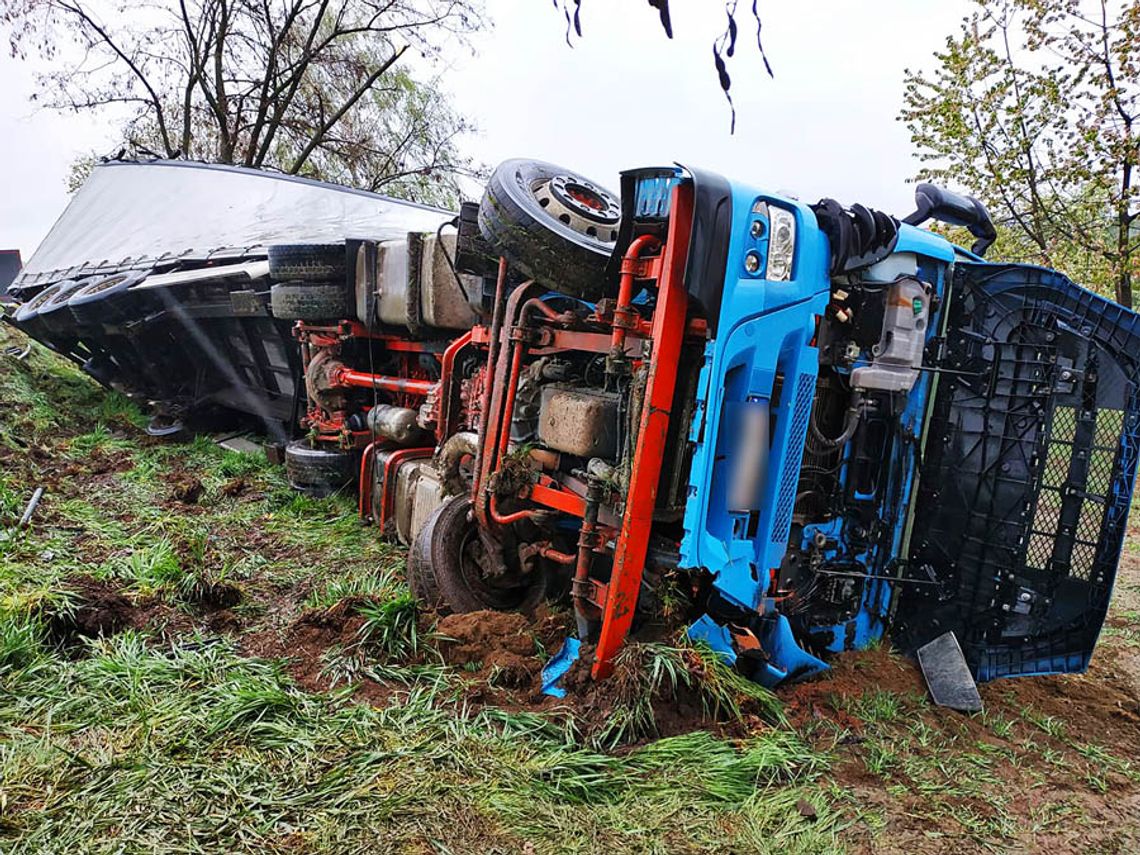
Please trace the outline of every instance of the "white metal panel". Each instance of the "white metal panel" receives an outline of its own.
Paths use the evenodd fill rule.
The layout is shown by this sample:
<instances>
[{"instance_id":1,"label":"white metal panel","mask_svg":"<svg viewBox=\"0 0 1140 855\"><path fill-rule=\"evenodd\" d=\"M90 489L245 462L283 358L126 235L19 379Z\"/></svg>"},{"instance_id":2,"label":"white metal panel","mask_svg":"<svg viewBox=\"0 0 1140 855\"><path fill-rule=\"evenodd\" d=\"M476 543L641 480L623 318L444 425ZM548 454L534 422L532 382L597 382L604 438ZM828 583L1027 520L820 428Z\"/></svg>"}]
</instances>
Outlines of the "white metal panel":
<instances>
[{"instance_id":1,"label":"white metal panel","mask_svg":"<svg viewBox=\"0 0 1140 855\"><path fill-rule=\"evenodd\" d=\"M52 274L99 265L143 267L150 261L237 247L254 248L274 243L307 243L338 242L350 237L384 240L403 237L410 231L435 231L452 213L331 184L250 169L173 161L147 162L110 162L96 167L23 269L19 281L49 281Z\"/></svg>"}]
</instances>

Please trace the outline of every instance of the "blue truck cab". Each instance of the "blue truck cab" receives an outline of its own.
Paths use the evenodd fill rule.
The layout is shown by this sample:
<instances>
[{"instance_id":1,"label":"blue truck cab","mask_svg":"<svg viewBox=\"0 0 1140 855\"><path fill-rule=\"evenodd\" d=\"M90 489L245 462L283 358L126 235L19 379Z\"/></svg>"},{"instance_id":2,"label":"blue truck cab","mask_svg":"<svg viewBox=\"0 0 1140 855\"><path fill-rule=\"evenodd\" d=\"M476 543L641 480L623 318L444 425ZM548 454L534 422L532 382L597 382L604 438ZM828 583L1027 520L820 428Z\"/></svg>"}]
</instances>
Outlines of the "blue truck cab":
<instances>
[{"instance_id":1,"label":"blue truck cab","mask_svg":"<svg viewBox=\"0 0 1140 855\"><path fill-rule=\"evenodd\" d=\"M712 579L705 612L688 630L768 685L821 672L826 653L858 649L885 639L912 651L952 631L976 679L1085 670L1108 606L1134 482L1140 411L1138 316L1044 268L983 261L994 230L980 203L922 184L916 194L919 210L905 221L858 206L846 208L828 199L815 206L695 170L639 170L622 176L627 218L632 222L662 215L663 184L692 181L696 202L686 286L709 324L688 437L692 447L679 566L702 569ZM969 227L979 240L970 252L916 225L930 217Z\"/></svg>"}]
</instances>

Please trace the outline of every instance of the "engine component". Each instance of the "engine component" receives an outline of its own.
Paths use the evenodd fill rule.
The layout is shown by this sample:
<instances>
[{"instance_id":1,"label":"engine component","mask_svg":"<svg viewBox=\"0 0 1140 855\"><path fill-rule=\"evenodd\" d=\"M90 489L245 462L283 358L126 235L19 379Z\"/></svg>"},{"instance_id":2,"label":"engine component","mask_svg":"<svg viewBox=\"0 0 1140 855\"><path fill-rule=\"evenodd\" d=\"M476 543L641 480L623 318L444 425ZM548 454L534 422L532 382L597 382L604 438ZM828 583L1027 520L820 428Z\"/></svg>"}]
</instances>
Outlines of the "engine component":
<instances>
[{"instance_id":1,"label":"engine component","mask_svg":"<svg viewBox=\"0 0 1140 855\"><path fill-rule=\"evenodd\" d=\"M318 349L309 361L304 380L307 399L329 413L345 410L347 397L345 388L338 383L335 375L344 365L331 349Z\"/></svg>"},{"instance_id":2,"label":"engine component","mask_svg":"<svg viewBox=\"0 0 1140 855\"><path fill-rule=\"evenodd\" d=\"M515 159L503 162L492 175L480 205L479 224L483 236L493 249L508 258L515 267L541 284L564 293L589 299L602 297L605 289L605 267L617 239L621 213L619 200L614 194L578 174L554 165L537 161Z\"/></svg>"},{"instance_id":3,"label":"engine component","mask_svg":"<svg viewBox=\"0 0 1140 855\"><path fill-rule=\"evenodd\" d=\"M445 490L444 483L437 469L430 460L411 460L400 465L396 475L395 516L396 534L401 543L411 544L430 517L445 500Z\"/></svg>"},{"instance_id":4,"label":"engine component","mask_svg":"<svg viewBox=\"0 0 1140 855\"><path fill-rule=\"evenodd\" d=\"M436 455L436 465L448 494L459 494L465 486L460 470L460 466L464 457L476 458L478 451L478 435L467 431L454 434L441 445Z\"/></svg>"},{"instance_id":5,"label":"engine component","mask_svg":"<svg viewBox=\"0 0 1140 855\"><path fill-rule=\"evenodd\" d=\"M401 447L415 446L425 440L426 433L419 427L416 410L384 404L378 404L369 410L367 416L367 426L374 435L382 437Z\"/></svg>"},{"instance_id":6,"label":"engine component","mask_svg":"<svg viewBox=\"0 0 1140 855\"><path fill-rule=\"evenodd\" d=\"M586 458L595 457L611 460L616 457L618 448L618 415L620 398L618 394L595 389L552 384L543 389L538 428L538 438L542 444L566 453Z\"/></svg>"},{"instance_id":7,"label":"engine component","mask_svg":"<svg viewBox=\"0 0 1140 855\"><path fill-rule=\"evenodd\" d=\"M907 392L913 387L921 367L930 308L930 287L914 277L904 277L889 286L880 342L872 350L874 357L872 365L855 368L851 374L852 387L857 389Z\"/></svg>"}]
</instances>

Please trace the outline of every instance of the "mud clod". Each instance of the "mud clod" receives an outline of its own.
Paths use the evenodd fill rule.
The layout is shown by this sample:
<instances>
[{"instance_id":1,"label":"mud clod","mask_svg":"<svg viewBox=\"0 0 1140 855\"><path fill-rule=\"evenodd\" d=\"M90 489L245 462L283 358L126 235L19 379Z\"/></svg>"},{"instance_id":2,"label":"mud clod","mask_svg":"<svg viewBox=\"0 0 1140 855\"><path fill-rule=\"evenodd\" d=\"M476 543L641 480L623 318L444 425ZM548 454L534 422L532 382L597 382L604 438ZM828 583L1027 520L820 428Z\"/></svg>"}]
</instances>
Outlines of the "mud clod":
<instances>
[{"instance_id":1,"label":"mud clod","mask_svg":"<svg viewBox=\"0 0 1140 855\"><path fill-rule=\"evenodd\" d=\"M186 476L174 482L170 491L171 498L184 504L197 504L205 489L203 483L197 478L190 476Z\"/></svg>"},{"instance_id":2,"label":"mud clod","mask_svg":"<svg viewBox=\"0 0 1140 855\"><path fill-rule=\"evenodd\" d=\"M73 598L73 606L46 615L48 636L53 643L63 647L73 647L83 638L96 638L112 636L133 624L134 606L126 597L119 593L108 583L88 577L78 577L71 580L70 591Z\"/></svg>"},{"instance_id":3,"label":"mud clod","mask_svg":"<svg viewBox=\"0 0 1140 855\"><path fill-rule=\"evenodd\" d=\"M532 632L529 620L521 614L485 610L462 614L449 615L438 621L437 630L440 637L440 652L449 664L463 666L481 663L485 666L495 654L505 653L520 657L529 657L537 663L535 637Z\"/></svg>"}]
</instances>

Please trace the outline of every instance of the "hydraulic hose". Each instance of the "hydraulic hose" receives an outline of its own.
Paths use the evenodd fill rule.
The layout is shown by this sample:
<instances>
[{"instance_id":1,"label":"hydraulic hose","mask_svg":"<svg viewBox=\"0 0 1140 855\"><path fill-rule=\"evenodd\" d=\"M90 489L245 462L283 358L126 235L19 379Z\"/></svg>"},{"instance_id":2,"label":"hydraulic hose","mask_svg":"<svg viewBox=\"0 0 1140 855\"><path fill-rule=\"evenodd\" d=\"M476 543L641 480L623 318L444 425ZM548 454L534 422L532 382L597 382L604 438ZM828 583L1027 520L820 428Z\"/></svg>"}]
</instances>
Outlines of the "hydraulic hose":
<instances>
[{"instance_id":1,"label":"hydraulic hose","mask_svg":"<svg viewBox=\"0 0 1140 855\"><path fill-rule=\"evenodd\" d=\"M840 449L852 438L859 424L862 409L865 403L862 395L858 392L853 392L851 402L847 411L843 430L836 438L828 437L822 433L816 424L814 419L810 420L810 429L813 438L824 447L830 449Z\"/></svg>"}]
</instances>

